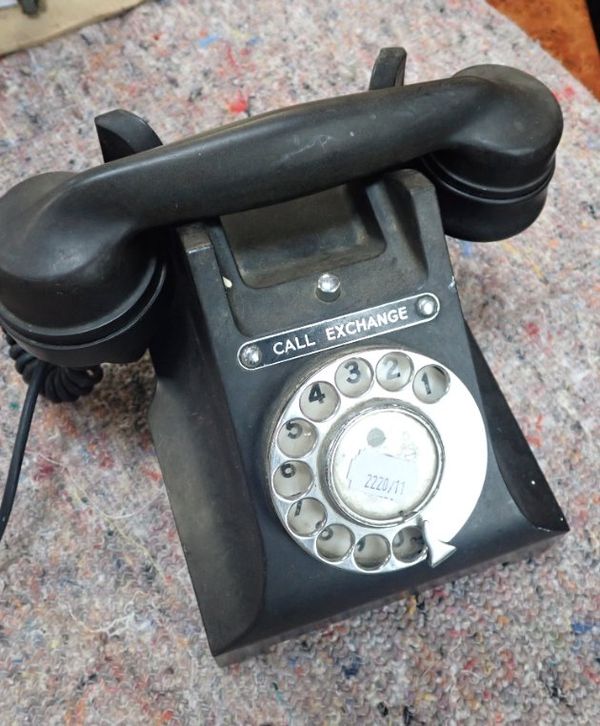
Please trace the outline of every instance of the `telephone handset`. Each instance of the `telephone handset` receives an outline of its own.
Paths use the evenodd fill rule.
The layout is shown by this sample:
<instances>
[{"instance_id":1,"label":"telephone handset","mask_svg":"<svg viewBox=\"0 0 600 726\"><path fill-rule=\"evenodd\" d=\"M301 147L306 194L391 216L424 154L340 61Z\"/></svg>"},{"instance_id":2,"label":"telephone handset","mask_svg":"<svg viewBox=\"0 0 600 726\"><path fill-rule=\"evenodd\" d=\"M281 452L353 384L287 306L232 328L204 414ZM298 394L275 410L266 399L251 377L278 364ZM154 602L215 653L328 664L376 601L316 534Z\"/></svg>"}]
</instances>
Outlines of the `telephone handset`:
<instances>
[{"instance_id":1,"label":"telephone handset","mask_svg":"<svg viewBox=\"0 0 600 726\"><path fill-rule=\"evenodd\" d=\"M130 363L149 347L159 383L150 413L151 429L212 651L221 663L229 662L311 625L534 546L569 528L463 318L443 233L483 241L514 235L532 223L543 207L563 123L559 106L546 86L521 71L501 66L478 66L441 81L402 86L406 52L395 48L382 50L373 69L370 91L273 112L166 146L142 119L119 110L96 119L105 164L80 174L48 173L22 182L0 199L0 322L22 355L60 373L73 392L73 377L103 362Z\"/></svg>"}]
</instances>

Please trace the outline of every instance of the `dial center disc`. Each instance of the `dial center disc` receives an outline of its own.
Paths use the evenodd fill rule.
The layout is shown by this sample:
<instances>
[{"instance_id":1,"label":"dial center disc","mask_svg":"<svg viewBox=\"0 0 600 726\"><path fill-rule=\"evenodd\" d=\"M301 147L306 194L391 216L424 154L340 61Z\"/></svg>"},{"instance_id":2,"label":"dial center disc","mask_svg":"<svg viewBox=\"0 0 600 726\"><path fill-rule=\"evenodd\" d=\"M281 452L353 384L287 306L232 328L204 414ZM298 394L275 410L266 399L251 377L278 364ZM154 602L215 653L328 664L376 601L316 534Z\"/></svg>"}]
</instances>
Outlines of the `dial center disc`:
<instances>
[{"instance_id":1,"label":"dial center disc","mask_svg":"<svg viewBox=\"0 0 600 726\"><path fill-rule=\"evenodd\" d=\"M328 460L330 491L337 505L349 516L356 520L382 524L402 519L418 510L433 494L440 477L442 461L442 449L437 435L430 422L412 410L386 403L354 416L346 425L342 425L330 446Z\"/></svg>"}]
</instances>

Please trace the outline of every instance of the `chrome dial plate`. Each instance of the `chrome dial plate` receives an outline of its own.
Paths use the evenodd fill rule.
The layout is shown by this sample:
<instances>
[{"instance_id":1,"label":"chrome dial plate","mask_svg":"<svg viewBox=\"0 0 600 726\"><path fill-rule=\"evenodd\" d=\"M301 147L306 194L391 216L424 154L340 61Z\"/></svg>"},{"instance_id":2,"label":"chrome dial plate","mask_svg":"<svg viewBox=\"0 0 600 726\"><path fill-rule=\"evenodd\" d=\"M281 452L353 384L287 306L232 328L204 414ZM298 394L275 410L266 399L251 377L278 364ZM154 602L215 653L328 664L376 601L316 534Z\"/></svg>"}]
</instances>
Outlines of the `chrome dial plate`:
<instances>
[{"instance_id":1,"label":"chrome dial plate","mask_svg":"<svg viewBox=\"0 0 600 726\"><path fill-rule=\"evenodd\" d=\"M460 531L476 505L483 486L487 464L487 442L484 424L475 400L460 379L445 366L427 356L406 349L374 347L334 357L318 368L313 368L285 402L270 434L267 461L270 494L276 511L287 532L309 554L333 566L362 573L388 572L410 567L428 558L433 567L455 551L449 541Z\"/></svg>"}]
</instances>

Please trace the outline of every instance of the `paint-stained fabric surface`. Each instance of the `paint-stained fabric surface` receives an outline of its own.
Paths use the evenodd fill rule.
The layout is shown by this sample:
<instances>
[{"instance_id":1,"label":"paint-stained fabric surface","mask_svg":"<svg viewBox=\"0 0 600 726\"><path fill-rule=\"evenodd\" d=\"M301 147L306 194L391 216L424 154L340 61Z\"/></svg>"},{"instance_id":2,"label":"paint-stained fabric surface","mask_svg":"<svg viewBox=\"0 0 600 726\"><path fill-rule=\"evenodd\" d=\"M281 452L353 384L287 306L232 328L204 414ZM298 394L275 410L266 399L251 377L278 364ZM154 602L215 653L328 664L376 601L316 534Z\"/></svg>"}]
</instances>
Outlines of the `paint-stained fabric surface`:
<instances>
[{"instance_id":1,"label":"paint-stained fabric surface","mask_svg":"<svg viewBox=\"0 0 600 726\"><path fill-rule=\"evenodd\" d=\"M0 551L0 721L17 724L297 724L600 723L599 604L598 377L599 105L586 90L516 27L480 0L407 2L393 1L199 2L167 0L145 4L132 12L35 49L0 60L0 192L35 172L82 169L100 161L92 117L119 106L146 116L166 141L280 106L366 88L372 62L381 46L404 44L409 50L408 81L435 79L481 61L511 64L536 74L551 87L563 106L566 124L555 177L542 218L516 239L488 245L450 243L464 311L572 526L572 533L544 555L410 596L387 607L279 645L272 652L226 670L218 669L210 656L145 419L153 378L147 360L127 368L109 367L96 395L75 405L39 405L13 518ZM0 469L6 470L24 389L7 358L0 358Z\"/></svg>"}]
</instances>

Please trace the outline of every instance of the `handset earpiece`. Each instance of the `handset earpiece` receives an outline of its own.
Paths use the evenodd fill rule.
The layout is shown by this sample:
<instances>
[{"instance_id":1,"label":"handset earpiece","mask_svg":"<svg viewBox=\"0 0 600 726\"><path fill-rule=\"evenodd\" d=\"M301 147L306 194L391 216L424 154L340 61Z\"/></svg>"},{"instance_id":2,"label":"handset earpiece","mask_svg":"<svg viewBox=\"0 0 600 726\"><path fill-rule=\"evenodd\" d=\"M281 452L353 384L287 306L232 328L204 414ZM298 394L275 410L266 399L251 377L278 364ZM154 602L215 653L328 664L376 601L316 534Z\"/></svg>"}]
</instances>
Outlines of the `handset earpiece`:
<instances>
[{"instance_id":1,"label":"handset earpiece","mask_svg":"<svg viewBox=\"0 0 600 726\"><path fill-rule=\"evenodd\" d=\"M112 161L79 174L55 173L33 177L12 188L0 201L0 322L10 334L38 357L62 365L89 365L103 361L125 362L138 356L151 338L153 312L164 285L165 272L149 230L251 209L303 196L390 169L421 163L439 190L447 231L469 239L493 239L516 233L534 220L543 204L562 127L561 110L547 87L521 71L501 66L477 66L446 80L392 87L314 102L265 114L178 142ZM401 74L402 60L395 68Z\"/></svg>"},{"instance_id":2,"label":"handset earpiece","mask_svg":"<svg viewBox=\"0 0 600 726\"><path fill-rule=\"evenodd\" d=\"M461 70L455 75L485 79L492 87L495 83L504 102L490 104L488 114L474 114L471 125L468 116L445 148L410 162L410 166L416 166L435 184L445 233L470 241L491 241L513 236L527 227L536 219L544 205L548 184L554 172L554 153L562 132L562 116L556 99L541 82L529 75L504 66L480 65ZM380 52L373 69L369 89L376 90L403 85L407 56L404 48L385 48Z\"/></svg>"},{"instance_id":3,"label":"handset earpiece","mask_svg":"<svg viewBox=\"0 0 600 726\"><path fill-rule=\"evenodd\" d=\"M491 103L470 118L466 115L464 125L455 130L447 146L423 157L418 166L436 186L445 232L451 235L470 241L491 241L514 236L534 222L544 206L548 186L554 171L554 154L562 133L562 115L558 103L546 86L528 74L499 65L479 65L460 71L454 78L481 79L501 102Z\"/></svg>"}]
</instances>

